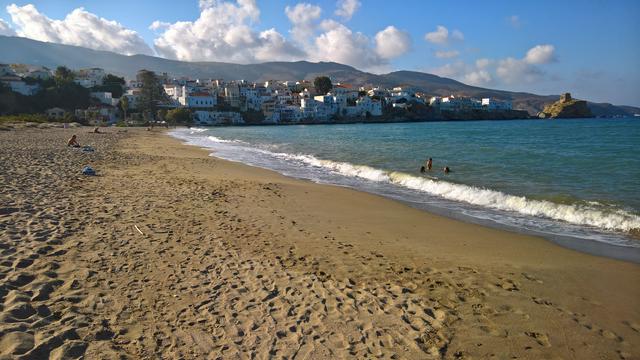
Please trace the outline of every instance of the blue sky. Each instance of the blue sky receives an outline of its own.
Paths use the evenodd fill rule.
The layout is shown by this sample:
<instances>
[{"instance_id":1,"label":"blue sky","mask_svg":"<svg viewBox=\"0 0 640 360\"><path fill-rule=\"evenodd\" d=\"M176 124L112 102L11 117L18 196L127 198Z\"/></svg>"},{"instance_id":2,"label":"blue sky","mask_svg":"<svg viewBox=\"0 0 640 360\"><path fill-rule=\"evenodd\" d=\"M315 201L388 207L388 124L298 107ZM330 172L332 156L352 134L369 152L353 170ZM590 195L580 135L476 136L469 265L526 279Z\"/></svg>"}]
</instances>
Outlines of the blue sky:
<instances>
[{"instance_id":1,"label":"blue sky","mask_svg":"<svg viewBox=\"0 0 640 360\"><path fill-rule=\"evenodd\" d=\"M127 54L138 52L189 61L202 60L250 63L273 60L335 61L349 64L363 70L381 73L401 69L430 72L482 87L553 94L569 91L577 98L640 106L640 1L463 1L447 2L422 0L395 2L372 0L308 1L254 0L134 1L0 1L0 33L18 35L43 40L110 50ZM343 5L348 11L335 14Z\"/></svg>"}]
</instances>

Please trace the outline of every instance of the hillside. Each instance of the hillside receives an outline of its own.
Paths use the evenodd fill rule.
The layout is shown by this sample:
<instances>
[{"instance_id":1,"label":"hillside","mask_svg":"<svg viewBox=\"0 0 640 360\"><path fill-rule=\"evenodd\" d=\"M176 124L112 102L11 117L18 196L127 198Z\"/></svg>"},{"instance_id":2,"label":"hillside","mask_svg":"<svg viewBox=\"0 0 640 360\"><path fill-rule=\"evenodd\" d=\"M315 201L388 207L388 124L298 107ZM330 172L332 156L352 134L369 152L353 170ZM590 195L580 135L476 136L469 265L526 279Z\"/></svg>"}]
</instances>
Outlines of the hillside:
<instances>
[{"instance_id":1,"label":"hillside","mask_svg":"<svg viewBox=\"0 0 640 360\"><path fill-rule=\"evenodd\" d=\"M503 91L470 86L454 80L420 72L408 71L399 71L379 75L361 71L350 66L329 62L312 63L307 61L289 62L271 62L245 65L219 62L184 62L143 55L127 56L105 51L100 51L74 46L43 42L17 37L0 36L0 63L22 63L46 66L52 68L61 65L76 69L86 67L100 67L113 74L132 78L139 69L148 69L160 73L165 72L176 77L242 79L253 82L273 79L288 80L312 79L319 75L327 75L337 81L350 83L356 85L372 85L390 87L402 84L413 86L429 94L444 96L454 94L477 97L492 97L504 100L511 100L515 109L525 110L534 115L541 111L545 104L554 102L559 95L542 96L528 93ZM616 106L606 103L588 103L594 116L616 116L640 113L640 107Z\"/></svg>"}]
</instances>

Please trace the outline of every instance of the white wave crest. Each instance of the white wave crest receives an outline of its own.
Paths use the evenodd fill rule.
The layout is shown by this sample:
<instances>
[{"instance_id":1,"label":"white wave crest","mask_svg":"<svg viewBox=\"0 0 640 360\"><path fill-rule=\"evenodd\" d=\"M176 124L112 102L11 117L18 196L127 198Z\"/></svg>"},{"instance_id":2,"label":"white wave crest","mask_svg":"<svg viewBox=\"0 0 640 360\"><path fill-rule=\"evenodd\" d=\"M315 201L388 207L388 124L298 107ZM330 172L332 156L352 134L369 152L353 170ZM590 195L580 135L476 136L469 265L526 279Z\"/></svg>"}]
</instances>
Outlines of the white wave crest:
<instances>
[{"instance_id":1,"label":"white wave crest","mask_svg":"<svg viewBox=\"0 0 640 360\"><path fill-rule=\"evenodd\" d=\"M207 138L212 141L214 142L221 143L237 143L240 141L234 140L227 140L223 139L213 136L208 136Z\"/></svg>"},{"instance_id":2,"label":"white wave crest","mask_svg":"<svg viewBox=\"0 0 640 360\"><path fill-rule=\"evenodd\" d=\"M529 199L525 197L506 194L500 191L420 177L400 172L390 172L363 165L355 165L350 163L322 160L309 155L296 155L266 152L274 156L285 159L300 161L312 166L321 167L345 176L361 178L377 182L385 182L410 189L420 191L447 199L500 210L511 211L532 216L543 217L575 224L592 226L604 229L627 231L640 228L640 216L629 213L622 210L610 211L602 210L592 206L573 204L569 205L555 203L550 201Z\"/></svg>"},{"instance_id":3,"label":"white wave crest","mask_svg":"<svg viewBox=\"0 0 640 360\"><path fill-rule=\"evenodd\" d=\"M243 146L246 150L287 161L299 162L309 166L325 169L343 176L360 178L376 182L387 183L441 197L448 200L459 201L478 206L567 222L578 225L585 225L607 230L628 231L635 229L640 229L640 216L625 211L621 209L602 209L596 201L585 204L560 204L549 201L529 199L523 196L510 195L499 191L406 174L401 172L391 172L363 165L319 159L311 155L275 152L248 146ZM242 141L221 139L214 136L208 136L209 141L222 144L232 143L236 145L242 145ZM175 136L184 138L182 134L175 132Z\"/></svg>"}]
</instances>

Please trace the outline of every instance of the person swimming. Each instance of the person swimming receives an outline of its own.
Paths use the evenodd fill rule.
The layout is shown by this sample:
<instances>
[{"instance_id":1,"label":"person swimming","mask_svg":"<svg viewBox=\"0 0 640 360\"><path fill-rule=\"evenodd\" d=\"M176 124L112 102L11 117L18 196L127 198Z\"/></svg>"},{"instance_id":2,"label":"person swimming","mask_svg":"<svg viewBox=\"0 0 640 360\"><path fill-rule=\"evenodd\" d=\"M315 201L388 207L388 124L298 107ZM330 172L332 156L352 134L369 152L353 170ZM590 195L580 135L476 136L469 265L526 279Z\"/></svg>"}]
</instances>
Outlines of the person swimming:
<instances>
[{"instance_id":1,"label":"person swimming","mask_svg":"<svg viewBox=\"0 0 640 360\"><path fill-rule=\"evenodd\" d=\"M68 141L67 146L78 147L80 147L80 145L77 140L77 136L76 135L72 135L72 136Z\"/></svg>"},{"instance_id":2,"label":"person swimming","mask_svg":"<svg viewBox=\"0 0 640 360\"><path fill-rule=\"evenodd\" d=\"M445 166L443 170L445 174L450 173L450 168L447 166Z\"/></svg>"}]
</instances>

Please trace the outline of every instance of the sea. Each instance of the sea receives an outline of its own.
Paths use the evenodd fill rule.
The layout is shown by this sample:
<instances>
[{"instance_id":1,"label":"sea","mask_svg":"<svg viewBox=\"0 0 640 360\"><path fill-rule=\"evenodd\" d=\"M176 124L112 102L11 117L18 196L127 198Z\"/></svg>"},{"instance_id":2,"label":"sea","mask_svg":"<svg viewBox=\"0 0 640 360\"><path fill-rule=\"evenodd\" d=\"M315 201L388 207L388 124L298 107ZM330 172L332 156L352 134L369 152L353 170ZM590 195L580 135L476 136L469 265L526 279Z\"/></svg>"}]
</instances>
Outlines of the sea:
<instances>
[{"instance_id":1,"label":"sea","mask_svg":"<svg viewBox=\"0 0 640 360\"><path fill-rule=\"evenodd\" d=\"M189 144L209 149L213 156L276 171L287 176L325 184L349 187L394 199L423 210L465 221L527 234L542 236L563 246L594 254L640 263L640 157L640 118L594 119L421 122L417 123L351 124L225 127L175 129L171 134ZM420 169L428 158L433 158L433 169L421 174ZM450 168L449 174L443 171L445 166Z\"/></svg>"}]
</instances>

